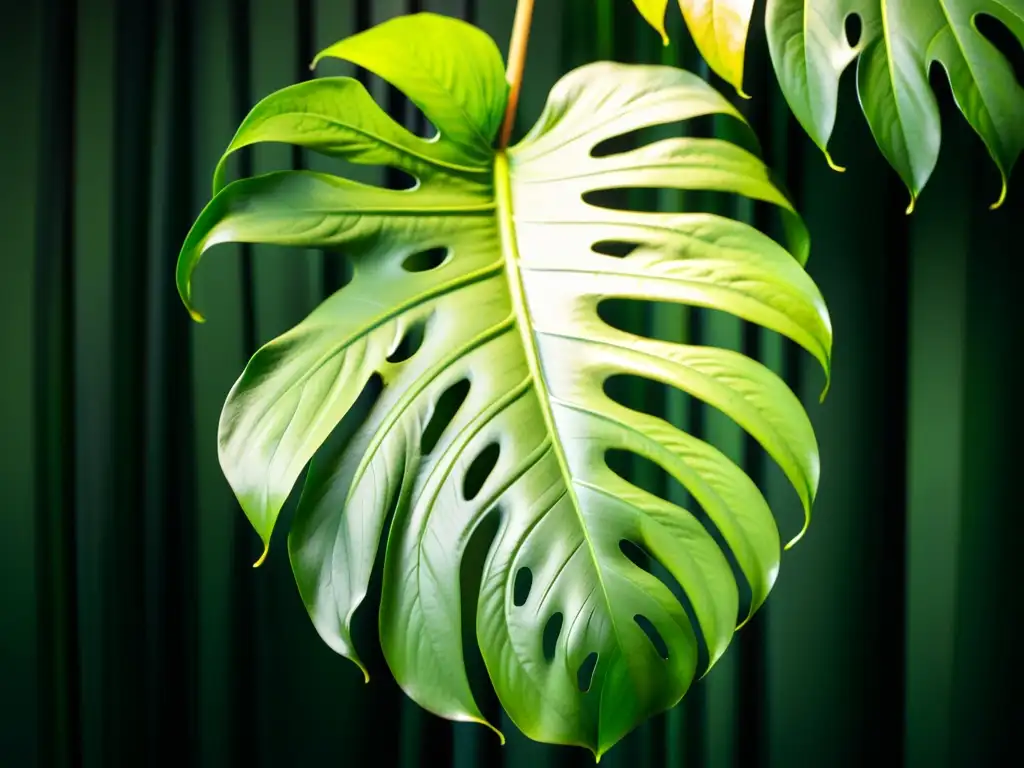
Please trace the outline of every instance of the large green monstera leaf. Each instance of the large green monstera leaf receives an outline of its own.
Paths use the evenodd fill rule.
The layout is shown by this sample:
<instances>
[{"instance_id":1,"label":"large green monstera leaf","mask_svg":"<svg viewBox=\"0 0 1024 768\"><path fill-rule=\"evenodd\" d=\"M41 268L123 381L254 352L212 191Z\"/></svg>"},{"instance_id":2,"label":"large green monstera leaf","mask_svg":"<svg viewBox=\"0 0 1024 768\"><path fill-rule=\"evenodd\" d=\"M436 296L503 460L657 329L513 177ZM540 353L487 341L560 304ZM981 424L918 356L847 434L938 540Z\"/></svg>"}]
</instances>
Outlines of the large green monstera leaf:
<instances>
[{"instance_id":1,"label":"large green monstera leaf","mask_svg":"<svg viewBox=\"0 0 1024 768\"><path fill-rule=\"evenodd\" d=\"M753 435L786 472L808 512L818 483L818 447L798 398L766 367L733 351L660 341L619 331L599 319L598 304L611 297L680 303L722 310L787 335L828 367L832 332L822 298L801 266L807 243L797 236L795 255L746 224L705 213L631 212L600 207L583 199L590 190L655 187L725 191L772 203L797 220L756 156L726 142L676 137L596 158L595 145L638 129L710 114L739 115L701 79L674 68L597 63L577 69L557 83L535 128L508 152L492 149L507 99L501 58L491 38L463 22L422 14L391 20L323 51L373 71L407 94L438 130L434 139L419 138L389 119L355 79L324 78L285 88L254 107L227 152L258 142L287 142L352 162L394 167L417 179L412 189L391 190L310 171L283 171L226 183L223 165L216 174L216 192L182 246L178 288L190 309L190 278L203 252L221 242L262 242L342 251L353 263L354 277L298 325L256 352L225 401L219 435L221 465L246 514L267 545L283 502L312 458L287 545L299 590L318 632L333 649L359 663L349 629L377 561L384 560L379 629L384 656L400 685L418 704L449 719L485 722L468 682L462 637L461 564L471 537L486 519L499 521L482 570L475 636L499 701L519 728L536 740L586 746L600 755L647 716L676 704L697 674L698 636L705 639L710 663L721 656L740 620L737 575L701 517L628 483L605 464L607 451L625 450L657 462L688 489L733 556L756 609L773 585L780 559L779 535L766 502L753 482L718 450L661 419L623 407L604 392L610 376L629 373L676 387L723 411ZM342 449L317 452L373 379L380 393ZM670 586L625 555L623 541L639 546L685 590L695 622ZM465 399L437 437L424 439L440 400L461 389ZM608 241L636 246L624 259L598 252ZM468 478L486 455L494 462L487 476L470 487ZM394 354L411 335L422 339L411 356ZM428 263L416 255L440 249L444 259ZM377 543L388 525L383 556Z\"/></svg>"},{"instance_id":2,"label":"large green monstera leaf","mask_svg":"<svg viewBox=\"0 0 1024 768\"><path fill-rule=\"evenodd\" d=\"M810 136L826 154L836 115L838 83L842 71L858 57L857 82L861 104L877 144L908 187L911 196L910 211L934 169L940 148L940 117L937 102L928 80L929 69L935 61L943 66L960 110L985 144L1002 176L1002 190L992 207L998 207L1005 198L1007 178L1024 145L1024 92L1006 58L976 28L978 16L985 13L1002 23L1024 45L1024 0L767 0L766 23L771 56L782 89L794 113ZM856 45L850 45L844 25L851 15L859 16L862 30Z\"/></svg>"}]
</instances>

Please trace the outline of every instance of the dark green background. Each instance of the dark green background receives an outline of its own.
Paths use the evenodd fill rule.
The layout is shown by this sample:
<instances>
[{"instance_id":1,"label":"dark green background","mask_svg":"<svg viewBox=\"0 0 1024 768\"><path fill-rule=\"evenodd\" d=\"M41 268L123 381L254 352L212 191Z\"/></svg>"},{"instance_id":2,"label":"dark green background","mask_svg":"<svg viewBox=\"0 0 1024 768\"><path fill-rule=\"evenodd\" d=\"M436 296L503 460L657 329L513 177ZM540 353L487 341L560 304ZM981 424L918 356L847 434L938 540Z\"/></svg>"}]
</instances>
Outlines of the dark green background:
<instances>
[{"instance_id":1,"label":"dark green background","mask_svg":"<svg viewBox=\"0 0 1024 768\"><path fill-rule=\"evenodd\" d=\"M529 744L506 722L507 747L481 728L438 721L404 700L376 657L372 684L320 642L301 607L281 541L262 570L250 570L259 548L216 464L215 425L222 399L253 348L300 318L338 276L319 254L227 247L212 256L198 275L198 299L210 322L191 325L174 291L172 273L178 245L207 196L213 165L242 115L260 96L303 77L314 51L366 25L414 8L411 0L36 0L12 5L0 15L0 248L0 361L0 591L0 766L247 766L560 766L593 764L585 751ZM1020 759L1024 665L1015 626L1021 602L1015 559L1022 537L1020 465L1022 315L1024 180L1019 178L1002 210L989 213L999 180L940 80L945 139L939 167L912 217L905 216L906 192L877 154L856 104L852 72L845 79L833 155L849 172L834 174L788 116L770 72L760 24L754 23L744 107L808 222L814 241L809 268L830 305L835 331L834 384L825 405L816 405L822 374L776 339L717 316L653 315L699 341L738 345L784 372L806 400L821 443L823 478L810 533L783 561L781 577L766 607L678 708L644 726L601 761L612 766L946 766L1009 765ZM672 7L674 46L664 50L625 0L538 1L519 126L533 122L553 81L570 67L600 57L700 66ZM734 428L693 411L676 416L743 459L779 507L784 536L797 525L790 491ZM512 0L435 0L415 5L473 19L506 46L513 10ZM268 147L244 160L256 172L306 161L286 147ZM371 615L363 618L363 648L374 646ZM403 103L377 84L374 91L400 113ZM731 202L733 215L759 217L749 206Z\"/></svg>"}]
</instances>

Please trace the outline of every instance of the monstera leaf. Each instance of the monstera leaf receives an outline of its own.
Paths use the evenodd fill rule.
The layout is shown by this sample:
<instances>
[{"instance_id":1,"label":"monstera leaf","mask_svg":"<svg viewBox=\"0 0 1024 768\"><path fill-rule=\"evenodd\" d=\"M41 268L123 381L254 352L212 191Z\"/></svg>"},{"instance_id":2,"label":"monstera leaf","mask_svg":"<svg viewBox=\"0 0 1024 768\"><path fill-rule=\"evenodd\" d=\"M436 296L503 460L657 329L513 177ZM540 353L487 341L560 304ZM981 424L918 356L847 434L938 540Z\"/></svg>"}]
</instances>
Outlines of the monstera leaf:
<instances>
[{"instance_id":1,"label":"monstera leaf","mask_svg":"<svg viewBox=\"0 0 1024 768\"><path fill-rule=\"evenodd\" d=\"M818 481L818 451L807 415L783 382L762 365L733 351L659 341L615 329L598 318L598 305L612 296L720 309L787 335L828 367L831 333L823 299L801 266L807 242L797 237L796 256L746 224L706 213L634 212L604 208L583 199L592 190L659 187L725 191L769 201L796 218L756 157L733 145L712 139L669 138L618 153L592 153L601 142L642 128L714 113L740 116L699 78L674 68L597 63L577 69L557 83L534 130L508 152L491 148L507 102L501 55L487 35L462 22L422 13L386 22L323 51L373 71L406 93L438 131L432 139L419 138L390 120L355 79L324 78L285 88L258 104L241 126L227 153L256 142L287 142L347 161L395 167L417 179L412 189L391 190L311 171L283 171L226 183L222 164L216 175L216 192L182 246L177 277L182 298L190 308L190 278L203 252L221 242L263 242L342 251L354 264L354 278L295 327L256 352L226 399L219 431L221 465L247 516L267 545L283 502L312 458L287 545L299 590L318 632L333 649L359 663L349 627L377 561L384 560L378 631L386 660L404 691L428 710L454 720L484 721L466 676L460 572L468 541L486 520L498 520L479 586L475 633L492 684L512 720L534 740L589 746L598 756L647 716L676 704L697 674L698 636L705 639L710 662L721 657L739 620L737 577L702 517L636 487L608 468L606 453L621 449L654 460L685 486L731 552L757 608L772 586L779 564L779 536L767 504L753 482L718 450L661 419L626 408L605 394L604 383L617 373L641 376L691 393L743 425L780 464L809 511ZM372 381L380 392L340 450L318 450ZM624 555L623 541L638 545L686 591L694 623L671 586ZM428 438L437 404L456 393L464 400L439 433ZM601 252L610 241L636 246L624 259ZM377 552L386 525L386 552Z\"/></svg>"},{"instance_id":2,"label":"monstera leaf","mask_svg":"<svg viewBox=\"0 0 1024 768\"><path fill-rule=\"evenodd\" d=\"M713 71L735 87L740 94L745 96L742 89L745 50L747 35L755 0L679 0L679 5L690 33L698 49ZM664 43L668 43L665 25L665 17L669 0L633 0L641 14L661 36Z\"/></svg>"},{"instance_id":3,"label":"monstera leaf","mask_svg":"<svg viewBox=\"0 0 1024 768\"><path fill-rule=\"evenodd\" d=\"M794 113L813 140L826 154L836 115L838 83L842 71L857 58L857 82L861 104L877 144L911 192L910 212L935 167L940 147L940 114L927 77L934 61L943 66L959 108L986 145L1002 176L1002 189L993 207L998 207L1005 199L1007 178L1024 144L1024 92L1006 58L976 29L978 15L987 14L1005 25L1020 42L1024 44L1024 0L767 0L766 23L771 56L781 87ZM859 16L862 31L856 45L850 45L845 29L846 20L853 15Z\"/></svg>"}]
</instances>

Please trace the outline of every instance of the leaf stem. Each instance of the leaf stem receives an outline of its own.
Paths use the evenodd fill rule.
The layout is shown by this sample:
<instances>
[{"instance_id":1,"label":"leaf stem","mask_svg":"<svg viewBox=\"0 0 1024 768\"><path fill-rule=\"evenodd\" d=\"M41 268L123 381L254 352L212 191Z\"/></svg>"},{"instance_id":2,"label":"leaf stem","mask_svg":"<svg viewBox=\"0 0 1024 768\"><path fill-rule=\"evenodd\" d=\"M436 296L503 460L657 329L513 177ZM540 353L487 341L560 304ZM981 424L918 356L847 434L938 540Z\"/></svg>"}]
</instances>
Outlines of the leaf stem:
<instances>
[{"instance_id":1,"label":"leaf stem","mask_svg":"<svg viewBox=\"0 0 1024 768\"><path fill-rule=\"evenodd\" d=\"M518 0L514 20L512 35L510 41L508 61L506 71L506 78L510 89L504 118L499 138L498 149L506 149L510 140L519 98L534 5L534 0Z\"/></svg>"}]
</instances>

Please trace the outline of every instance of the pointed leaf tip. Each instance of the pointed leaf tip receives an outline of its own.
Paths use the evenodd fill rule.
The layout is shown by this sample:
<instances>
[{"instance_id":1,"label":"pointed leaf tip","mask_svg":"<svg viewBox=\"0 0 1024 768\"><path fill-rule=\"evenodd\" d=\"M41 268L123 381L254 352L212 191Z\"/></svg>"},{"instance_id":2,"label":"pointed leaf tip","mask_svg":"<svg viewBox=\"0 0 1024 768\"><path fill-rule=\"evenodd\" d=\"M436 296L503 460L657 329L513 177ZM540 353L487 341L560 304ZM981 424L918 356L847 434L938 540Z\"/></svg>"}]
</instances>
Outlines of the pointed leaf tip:
<instances>
[{"instance_id":1,"label":"pointed leaf tip","mask_svg":"<svg viewBox=\"0 0 1024 768\"><path fill-rule=\"evenodd\" d=\"M265 542L263 551L261 555L257 561L253 564L252 568L259 568L265 561L268 555L269 551L269 542Z\"/></svg>"},{"instance_id":2,"label":"pointed leaf tip","mask_svg":"<svg viewBox=\"0 0 1024 768\"><path fill-rule=\"evenodd\" d=\"M830 168L834 171L842 173L846 171L846 168L835 163L833 159L827 149L823 150L826 161Z\"/></svg>"},{"instance_id":3,"label":"pointed leaf tip","mask_svg":"<svg viewBox=\"0 0 1024 768\"><path fill-rule=\"evenodd\" d=\"M749 100L753 98L743 90L741 85L737 85L736 88L737 95L744 100Z\"/></svg>"},{"instance_id":4,"label":"pointed leaf tip","mask_svg":"<svg viewBox=\"0 0 1024 768\"><path fill-rule=\"evenodd\" d=\"M506 739L500 730L485 719L481 717L470 717L470 721L484 726L498 736L500 746L504 746L506 743Z\"/></svg>"},{"instance_id":5,"label":"pointed leaf tip","mask_svg":"<svg viewBox=\"0 0 1024 768\"><path fill-rule=\"evenodd\" d=\"M1008 188L1006 176L1001 174L1001 191L997 200L989 206L990 210L996 210L1000 208L1005 201L1008 193Z\"/></svg>"},{"instance_id":6,"label":"pointed leaf tip","mask_svg":"<svg viewBox=\"0 0 1024 768\"><path fill-rule=\"evenodd\" d=\"M789 542L785 544L784 549L787 551L794 547L804 536L809 526L809 520L805 521L804 525L800 532L797 533Z\"/></svg>"},{"instance_id":7,"label":"pointed leaf tip","mask_svg":"<svg viewBox=\"0 0 1024 768\"><path fill-rule=\"evenodd\" d=\"M912 194L908 206L905 211L905 214L909 216L913 214L915 210L916 206L916 196Z\"/></svg>"}]
</instances>

